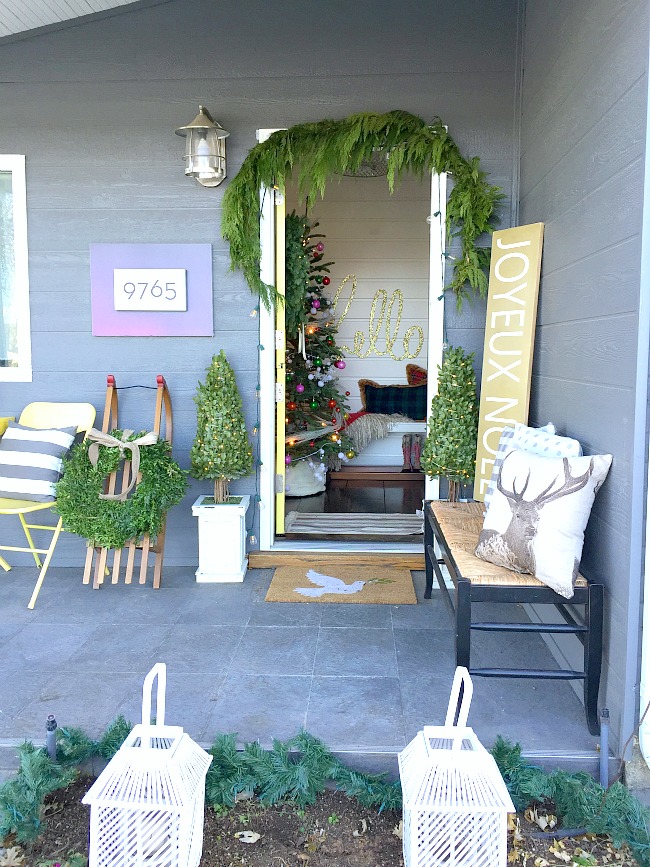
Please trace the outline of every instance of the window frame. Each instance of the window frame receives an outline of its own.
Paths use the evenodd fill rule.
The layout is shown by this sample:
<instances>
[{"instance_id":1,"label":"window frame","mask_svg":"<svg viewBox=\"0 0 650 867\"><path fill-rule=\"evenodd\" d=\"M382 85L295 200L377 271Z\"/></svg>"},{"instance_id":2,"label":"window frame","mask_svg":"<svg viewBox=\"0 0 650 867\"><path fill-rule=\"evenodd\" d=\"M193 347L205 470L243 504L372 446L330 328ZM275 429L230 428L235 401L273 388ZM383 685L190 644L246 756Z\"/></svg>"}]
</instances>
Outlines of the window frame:
<instances>
[{"instance_id":1,"label":"window frame","mask_svg":"<svg viewBox=\"0 0 650 867\"><path fill-rule=\"evenodd\" d=\"M18 315L17 330L19 363L17 367L0 367L0 382L32 382L31 327L30 320L27 217L25 156L16 154L0 154L0 172L11 172L13 213L15 290Z\"/></svg>"}]
</instances>

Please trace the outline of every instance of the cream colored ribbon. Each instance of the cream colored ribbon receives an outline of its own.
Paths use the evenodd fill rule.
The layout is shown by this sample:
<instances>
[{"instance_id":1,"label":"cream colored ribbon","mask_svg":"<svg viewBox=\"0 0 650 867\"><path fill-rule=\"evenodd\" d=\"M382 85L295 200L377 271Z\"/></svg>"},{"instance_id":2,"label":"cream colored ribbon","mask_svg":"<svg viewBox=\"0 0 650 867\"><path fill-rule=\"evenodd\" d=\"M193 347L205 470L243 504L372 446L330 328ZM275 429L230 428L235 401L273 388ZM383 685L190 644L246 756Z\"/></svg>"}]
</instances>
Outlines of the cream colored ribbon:
<instances>
[{"instance_id":1,"label":"cream colored ribbon","mask_svg":"<svg viewBox=\"0 0 650 867\"><path fill-rule=\"evenodd\" d=\"M88 431L87 438L92 441L88 449L88 456L93 468L97 466L100 445L120 449L120 456L124 458L126 449L131 452L131 479L127 488L118 494L99 494L100 499L125 501L137 482L140 463L140 446L155 444L158 440L157 434L150 432L134 440L126 441L134 434L134 430L124 430L121 439L93 428Z\"/></svg>"}]
</instances>

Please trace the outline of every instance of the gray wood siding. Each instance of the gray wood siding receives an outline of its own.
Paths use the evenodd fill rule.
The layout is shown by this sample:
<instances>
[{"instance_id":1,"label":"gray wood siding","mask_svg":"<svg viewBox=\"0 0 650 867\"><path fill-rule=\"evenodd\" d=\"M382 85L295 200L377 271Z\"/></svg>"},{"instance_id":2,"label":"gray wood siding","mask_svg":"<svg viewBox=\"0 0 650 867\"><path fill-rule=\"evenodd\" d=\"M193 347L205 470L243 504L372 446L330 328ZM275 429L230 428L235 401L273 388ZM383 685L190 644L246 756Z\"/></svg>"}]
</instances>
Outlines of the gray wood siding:
<instances>
[{"instance_id":1,"label":"gray wood siding","mask_svg":"<svg viewBox=\"0 0 650 867\"><path fill-rule=\"evenodd\" d=\"M612 453L615 459L608 479L597 498L586 535L583 562L588 572L605 583L607 590L605 665L601 703L611 710L614 739L628 737L635 699L636 659L629 654L638 636L639 578L631 551L642 543L632 533L632 464L634 456L635 392L647 90L648 30L647 1L576 0L571 3L525 0L521 133L520 222L542 221L546 223L530 417L536 423L555 422L559 430L580 439L587 453Z\"/></svg>"},{"instance_id":2,"label":"gray wood siding","mask_svg":"<svg viewBox=\"0 0 650 867\"><path fill-rule=\"evenodd\" d=\"M228 130L228 175L232 179L255 140L255 129L280 127L363 111L385 111L400 107L428 119L439 114L466 155L480 155L486 169L512 200L513 118L517 0L430 2L327 4L327 9L250 0L225 6L210 0L172 0L161 5L139 8L11 41L0 41L0 153L26 153L34 378L32 384L0 384L1 411L18 414L26 402L43 399L88 399L102 409L106 374L115 373L119 385L152 384L158 372L167 377L175 410L175 455L185 468L196 422L192 395L213 353L223 347L237 375L250 428L256 420L257 322L248 315L255 303L240 273L229 273L228 245L220 237L220 204L225 186L210 191L183 177L181 140L173 132L191 119L201 101ZM209 242L213 245L215 338L92 338L88 249L91 242ZM208 485L194 482L185 502L170 513L166 563L196 566L196 524L189 503ZM147 393L121 392L122 419L131 426L148 426L151 412ZM64 566L82 563L82 542L66 536L59 545L56 562ZM479 343L480 314L467 330L472 346ZM254 492L254 477L233 484L235 491Z\"/></svg>"}]
</instances>

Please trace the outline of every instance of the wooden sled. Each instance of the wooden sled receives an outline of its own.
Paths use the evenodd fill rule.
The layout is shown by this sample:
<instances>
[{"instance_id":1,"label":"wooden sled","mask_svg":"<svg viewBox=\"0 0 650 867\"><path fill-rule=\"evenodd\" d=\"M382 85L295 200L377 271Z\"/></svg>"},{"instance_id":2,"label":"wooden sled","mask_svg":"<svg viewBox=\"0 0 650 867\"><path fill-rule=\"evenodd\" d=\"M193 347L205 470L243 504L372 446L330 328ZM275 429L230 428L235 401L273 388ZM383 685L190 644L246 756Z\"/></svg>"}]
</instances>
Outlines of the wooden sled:
<instances>
[{"instance_id":1,"label":"wooden sled","mask_svg":"<svg viewBox=\"0 0 650 867\"><path fill-rule=\"evenodd\" d=\"M155 555L153 573L153 589L159 589L161 584L164 550L166 522L165 518L154 545L147 533L139 543L132 540L122 549L113 549L89 546L87 550L83 580L83 584L89 584L92 572L94 589L99 589L110 573L112 585L119 583L123 560L123 553L126 552L124 574L124 583L131 585L136 565L136 551L140 551L139 574L139 584L146 584L150 553ZM164 428L164 438L171 446L173 433L173 418L170 394L163 375L158 375L154 419L152 430L159 438ZM101 431L106 434L118 427L118 389L113 375L108 375L106 397ZM115 494L119 482L121 492L126 490L130 480L131 464L130 460L125 460L121 469L111 473L107 479L104 493ZM109 555L112 551L112 561L109 568Z\"/></svg>"}]
</instances>

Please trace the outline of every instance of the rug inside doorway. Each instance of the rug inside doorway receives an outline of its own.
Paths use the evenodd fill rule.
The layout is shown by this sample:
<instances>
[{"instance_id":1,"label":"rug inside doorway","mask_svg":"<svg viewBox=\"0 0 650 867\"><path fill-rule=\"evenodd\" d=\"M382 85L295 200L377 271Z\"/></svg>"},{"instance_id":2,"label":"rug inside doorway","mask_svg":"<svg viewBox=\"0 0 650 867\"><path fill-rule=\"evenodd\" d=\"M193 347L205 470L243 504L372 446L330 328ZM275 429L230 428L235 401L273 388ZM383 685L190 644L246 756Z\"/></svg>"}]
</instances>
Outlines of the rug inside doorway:
<instances>
[{"instance_id":1,"label":"rug inside doorway","mask_svg":"<svg viewBox=\"0 0 650 867\"><path fill-rule=\"evenodd\" d=\"M411 573L408 569L376 567L372 565L350 566L328 565L327 561L315 561L306 566L277 566L265 598L265 602L302 602L399 604L417 604Z\"/></svg>"},{"instance_id":2,"label":"rug inside doorway","mask_svg":"<svg viewBox=\"0 0 650 867\"><path fill-rule=\"evenodd\" d=\"M421 514L344 513L314 513L291 511L285 517L285 532L294 534L369 535L385 536L394 535L418 535L423 533L423 519Z\"/></svg>"}]
</instances>

